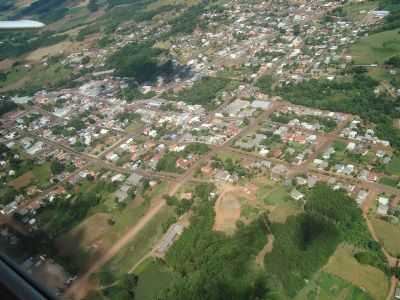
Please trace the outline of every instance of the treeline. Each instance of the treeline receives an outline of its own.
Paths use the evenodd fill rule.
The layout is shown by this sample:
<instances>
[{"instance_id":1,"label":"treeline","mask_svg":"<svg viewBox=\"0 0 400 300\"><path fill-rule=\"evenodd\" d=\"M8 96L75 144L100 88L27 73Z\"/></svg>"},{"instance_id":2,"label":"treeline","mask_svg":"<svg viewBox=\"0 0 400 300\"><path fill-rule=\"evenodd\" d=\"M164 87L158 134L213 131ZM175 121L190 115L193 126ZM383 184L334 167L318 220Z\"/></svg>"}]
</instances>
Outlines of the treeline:
<instances>
[{"instance_id":1,"label":"treeline","mask_svg":"<svg viewBox=\"0 0 400 300\"><path fill-rule=\"evenodd\" d=\"M257 299L264 299L269 291L265 274L257 273L251 266L251 262L255 255L262 249L266 242L267 229L263 218L260 218L248 225L240 227L234 235L229 237L221 233L213 231L214 217L214 201L209 199L209 195L212 185L202 184L195 192L195 204L190 226L174 244L168 252L166 258L167 262L174 270L180 274L172 283L171 287L162 292L158 299L184 300L205 299L209 300L232 299L240 300Z\"/></svg>"},{"instance_id":2,"label":"treeline","mask_svg":"<svg viewBox=\"0 0 400 300\"><path fill-rule=\"evenodd\" d=\"M311 279L313 275L325 265L340 243L345 242L354 246L359 250L355 253L355 257L360 263L367 264L377 267L388 273L388 267L379 245L370 236L360 210L353 199L347 196L344 191L334 191L325 184L319 183L306 196L307 201L302 214L289 217L285 224L275 223L271 225L271 230L275 238L273 251L265 257L266 270L272 275L273 284L279 289L286 292L291 299L304 287L306 279Z\"/></svg>"}]
</instances>

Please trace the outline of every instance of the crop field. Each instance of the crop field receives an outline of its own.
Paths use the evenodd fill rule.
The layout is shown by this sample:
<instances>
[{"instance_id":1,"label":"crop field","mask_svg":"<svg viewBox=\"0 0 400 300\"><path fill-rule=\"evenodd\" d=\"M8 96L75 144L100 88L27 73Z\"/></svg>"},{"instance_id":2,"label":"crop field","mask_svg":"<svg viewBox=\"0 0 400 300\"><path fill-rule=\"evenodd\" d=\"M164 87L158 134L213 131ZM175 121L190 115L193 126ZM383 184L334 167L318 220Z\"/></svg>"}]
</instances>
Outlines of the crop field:
<instances>
[{"instance_id":1,"label":"crop field","mask_svg":"<svg viewBox=\"0 0 400 300\"><path fill-rule=\"evenodd\" d=\"M372 223L377 234L383 245L388 252L394 256L400 255L400 241L398 237L400 236L400 225L390 223L380 219L376 218L371 218Z\"/></svg>"},{"instance_id":2,"label":"crop field","mask_svg":"<svg viewBox=\"0 0 400 300\"><path fill-rule=\"evenodd\" d=\"M323 272L321 272L312 280L309 283L296 297L295 300L333 300L331 299L340 300L372 300L373 298L365 292L359 288L344 280L336 276Z\"/></svg>"},{"instance_id":3,"label":"crop field","mask_svg":"<svg viewBox=\"0 0 400 300\"><path fill-rule=\"evenodd\" d=\"M389 287L386 275L380 270L371 266L359 264L352 254L353 248L349 246L340 245L337 249L334 255L330 259L328 263L324 268L324 271L350 282L354 285L366 290L374 299L385 299Z\"/></svg>"}]
</instances>

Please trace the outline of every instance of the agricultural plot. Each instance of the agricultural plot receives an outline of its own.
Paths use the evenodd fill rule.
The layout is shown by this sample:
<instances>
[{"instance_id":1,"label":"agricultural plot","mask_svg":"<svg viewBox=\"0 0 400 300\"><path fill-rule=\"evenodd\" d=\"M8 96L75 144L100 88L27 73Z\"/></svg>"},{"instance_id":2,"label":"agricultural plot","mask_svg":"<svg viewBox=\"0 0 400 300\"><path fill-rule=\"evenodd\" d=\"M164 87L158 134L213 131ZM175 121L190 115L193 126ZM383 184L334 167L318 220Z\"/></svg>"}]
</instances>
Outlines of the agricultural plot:
<instances>
[{"instance_id":1,"label":"agricultural plot","mask_svg":"<svg viewBox=\"0 0 400 300\"><path fill-rule=\"evenodd\" d=\"M358 287L338 277L325 272L319 272L314 279L310 281L304 289L296 296L295 300L362 300L372 300L373 298L367 293Z\"/></svg>"},{"instance_id":2,"label":"agricultural plot","mask_svg":"<svg viewBox=\"0 0 400 300\"><path fill-rule=\"evenodd\" d=\"M400 255L400 242L398 238L400 234L400 224L393 224L388 221L383 220L372 216L371 220L375 231L379 239L382 243L386 250L392 255L396 257Z\"/></svg>"},{"instance_id":3,"label":"agricultural plot","mask_svg":"<svg viewBox=\"0 0 400 300\"><path fill-rule=\"evenodd\" d=\"M341 278L367 291L371 295L373 299L385 299L389 287L388 284L388 277L380 270L368 265L363 265L357 262L353 255L354 249L350 246L341 245L336 251L323 270L326 272Z\"/></svg>"}]
</instances>

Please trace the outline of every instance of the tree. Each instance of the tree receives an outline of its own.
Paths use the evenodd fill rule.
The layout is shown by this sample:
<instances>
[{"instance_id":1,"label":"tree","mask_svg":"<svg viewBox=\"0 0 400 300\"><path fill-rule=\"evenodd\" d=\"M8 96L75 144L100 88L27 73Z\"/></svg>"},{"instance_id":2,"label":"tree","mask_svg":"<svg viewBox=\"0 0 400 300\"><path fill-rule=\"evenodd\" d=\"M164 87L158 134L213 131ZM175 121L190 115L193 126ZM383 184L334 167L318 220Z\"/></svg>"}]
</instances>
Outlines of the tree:
<instances>
[{"instance_id":1,"label":"tree","mask_svg":"<svg viewBox=\"0 0 400 300\"><path fill-rule=\"evenodd\" d=\"M63 172L65 168L65 165L59 161L57 160L53 160L55 161L52 161L50 168L53 174L55 175L59 174Z\"/></svg>"},{"instance_id":2,"label":"tree","mask_svg":"<svg viewBox=\"0 0 400 300\"><path fill-rule=\"evenodd\" d=\"M97 5L97 0L90 0L87 6L87 9L88 7L89 11L94 12L98 10L99 8L98 3Z\"/></svg>"}]
</instances>

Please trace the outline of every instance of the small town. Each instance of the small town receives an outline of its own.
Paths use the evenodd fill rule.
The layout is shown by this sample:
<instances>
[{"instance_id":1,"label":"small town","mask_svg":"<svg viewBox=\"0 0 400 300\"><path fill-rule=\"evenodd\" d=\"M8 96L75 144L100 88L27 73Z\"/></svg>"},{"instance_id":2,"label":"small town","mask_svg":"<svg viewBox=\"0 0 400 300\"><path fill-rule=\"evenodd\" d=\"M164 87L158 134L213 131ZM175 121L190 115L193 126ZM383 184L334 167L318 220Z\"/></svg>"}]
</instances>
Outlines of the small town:
<instances>
[{"instance_id":1,"label":"small town","mask_svg":"<svg viewBox=\"0 0 400 300\"><path fill-rule=\"evenodd\" d=\"M0 78L0 99L14 108L0 114L0 246L6 254L12 254L21 267L62 299L135 299L118 297L117 290L122 289L125 276L137 274L134 292L138 299L182 299L169 290L160 298L147 286L154 280L154 289L165 289L180 276L192 272L207 272L196 259L188 263L185 257L203 251L205 256L212 250L211 241L242 248L238 239L249 227L248 248L241 250L256 261L251 264L271 275L272 292L286 294L282 299L400 299L400 242L400 142L396 130L400 129L400 66L370 57L373 50L361 50L373 36L393 31L372 31L385 23L393 12L381 8L377 1L336 1L324 0L302 1L197 1L186 9L186 1L157 1L148 5L161 14L117 24L103 36L91 25L65 31L73 36L62 48L43 47L30 53L31 58L14 64L6 79L10 86L24 84L12 79L13 72L32 74L55 67L58 75L68 72L64 85L39 86L30 93L10 93ZM294 242L295 231L309 222L321 228L315 241L301 250L287 250ZM149 70L157 57L159 70L130 75L129 58L141 60ZM301 259L316 258L310 267L296 265L292 260ZM210 242L209 246L198 244L199 250L184 250L201 238ZM198 22L189 33L179 29L194 19ZM265 234L252 244L252 227ZM103 22L108 14L100 9L93 20ZM172 21L183 9L183 25ZM278 256L294 254L288 262L279 262ZM327 239L323 250L317 250L322 235ZM112 8L123 16L123 3ZM400 45L400 37L378 37L394 40ZM207 236L197 231L209 229ZM260 223L266 230L253 227Z\"/></svg>"}]
</instances>

